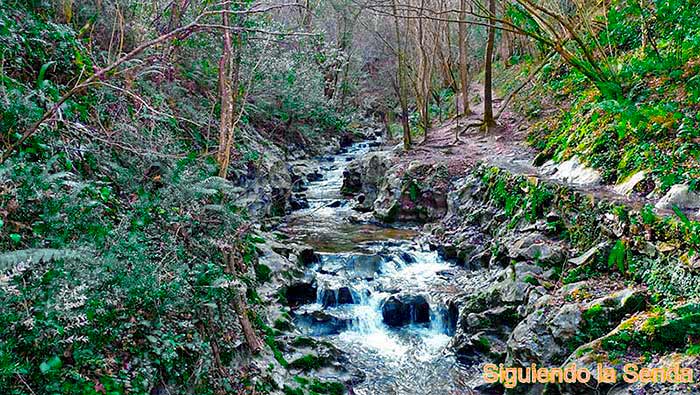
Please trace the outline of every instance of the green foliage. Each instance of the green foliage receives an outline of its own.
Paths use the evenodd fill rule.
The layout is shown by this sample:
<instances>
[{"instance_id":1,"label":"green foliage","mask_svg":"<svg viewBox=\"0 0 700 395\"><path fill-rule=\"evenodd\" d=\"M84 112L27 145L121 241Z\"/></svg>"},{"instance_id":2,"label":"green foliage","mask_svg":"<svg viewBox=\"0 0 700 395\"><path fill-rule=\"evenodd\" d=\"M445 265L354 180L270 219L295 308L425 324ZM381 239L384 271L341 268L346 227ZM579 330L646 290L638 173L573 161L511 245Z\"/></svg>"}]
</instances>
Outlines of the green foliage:
<instances>
[{"instance_id":1,"label":"green foliage","mask_svg":"<svg viewBox=\"0 0 700 395\"><path fill-rule=\"evenodd\" d=\"M611 3L604 20L607 29L601 29L597 37L588 36L588 45L609 48L609 54L598 62L615 70L616 78L622 85L625 95L612 97L597 92L578 78L576 70L568 70L555 74L546 74L547 96L552 94L562 96L572 103L569 108L563 108L560 113L537 124L531 133L530 142L538 148L556 159L561 160L577 155L590 165L601 170L605 180L609 182L619 182L639 170L649 170L659 190L663 192L675 184L697 180L700 176L698 157L700 150L697 139L700 135L700 120L693 109L700 103L700 78L696 77L699 69L700 45L700 23L692 5L688 1L660 0L641 7L638 3L621 0ZM653 24L653 31L645 30L645 25ZM643 192L650 192L648 184Z\"/></svg>"},{"instance_id":2,"label":"green foliage","mask_svg":"<svg viewBox=\"0 0 700 395\"><path fill-rule=\"evenodd\" d=\"M603 339L602 344L602 349L608 352L610 359L615 359L632 351L639 352L667 353L674 350L693 352L698 348L693 342L700 333L700 306L694 302L683 305L666 309L658 309L649 316L640 327L630 327L622 328L618 332Z\"/></svg>"},{"instance_id":3,"label":"green foliage","mask_svg":"<svg viewBox=\"0 0 700 395\"><path fill-rule=\"evenodd\" d=\"M617 240L611 250L608 257L608 269L617 268L623 274L626 270L626 260L627 250L623 241L621 240Z\"/></svg>"},{"instance_id":4,"label":"green foliage","mask_svg":"<svg viewBox=\"0 0 700 395\"><path fill-rule=\"evenodd\" d=\"M301 385L295 389L285 385L284 390L285 395L303 395L307 392L303 390L308 390L308 395L321 395L325 394L330 395L341 395L346 393L345 387L341 382L327 381L322 381L316 378L311 381L304 377L297 376L293 379Z\"/></svg>"}]
</instances>

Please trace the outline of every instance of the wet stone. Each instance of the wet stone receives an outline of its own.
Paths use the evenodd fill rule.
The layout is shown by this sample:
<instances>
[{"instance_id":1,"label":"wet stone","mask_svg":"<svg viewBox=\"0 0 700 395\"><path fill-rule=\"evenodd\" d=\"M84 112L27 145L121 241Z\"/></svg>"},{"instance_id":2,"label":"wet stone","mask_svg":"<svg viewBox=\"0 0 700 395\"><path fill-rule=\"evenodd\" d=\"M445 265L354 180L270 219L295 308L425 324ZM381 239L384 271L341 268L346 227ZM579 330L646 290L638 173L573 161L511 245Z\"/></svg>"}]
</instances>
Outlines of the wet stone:
<instances>
[{"instance_id":1,"label":"wet stone","mask_svg":"<svg viewBox=\"0 0 700 395\"><path fill-rule=\"evenodd\" d=\"M426 323L430 322L430 307L425 297L418 295L395 295L388 298L382 305L382 314L384 323L393 327L398 327L413 323Z\"/></svg>"},{"instance_id":2,"label":"wet stone","mask_svg":"<svg viewBox=\"0 0 700 395\"><path fill-rule=\"evenodd\" d=\"M324 289L320 291L320 296L321 304L325 307L329 307L341 305L346 304L353 304L354 302L353 296L351 291L348 287L344 286L337 289Z\"/></svg>"},{"instance_id":3,"label":"wet stone","mask_svg":"<svg viewBox=\"0 0 700 395\"><path fill-rule=\"evenodd\" d=\"M298 306L307 304L312 303L316 301L317 291L316 286L310 283L297 283L291 285L287 287L286 292L286 298L289 306Z\"/></svg>"}]
</instances>

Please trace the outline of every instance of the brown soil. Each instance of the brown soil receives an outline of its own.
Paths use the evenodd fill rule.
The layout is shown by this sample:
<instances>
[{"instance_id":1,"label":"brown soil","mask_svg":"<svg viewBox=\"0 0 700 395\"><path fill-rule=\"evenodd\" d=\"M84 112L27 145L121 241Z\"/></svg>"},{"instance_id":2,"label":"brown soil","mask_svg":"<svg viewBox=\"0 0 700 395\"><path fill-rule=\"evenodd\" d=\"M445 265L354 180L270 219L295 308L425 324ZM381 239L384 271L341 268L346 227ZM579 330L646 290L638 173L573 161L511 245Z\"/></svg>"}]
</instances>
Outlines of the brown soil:
<instances>
[{"instance_id":1,"label":"brown soil","mask_svg":"<svg viewBox=\"0 0 700 395\"><path fill-rule=\"evenodd\" d=\"M476 84L472 84L472 97L477 99L478 103L471 106L472 113L469 117L455 118L451 119L435 127L429 131L427 141L418 141L412 150L401 157L401 161L420 161L426 163L443 163L447 165L451 175L456 176L463 174L477 163L482 162L505 168L517 173L530 174L536 174L536 169L530 165L535 155L535 151L524 143L527 135L528 126L523 117L508 110L504 111L500 118L498 128L487 133L479 127L471 127L465 130L465 126L480 122L483 117L483 86ZM456 131L460 131L460 142L455 142ZM497 108L500 103L498 98L493 105Z\"/></svg>"}]
</instances>

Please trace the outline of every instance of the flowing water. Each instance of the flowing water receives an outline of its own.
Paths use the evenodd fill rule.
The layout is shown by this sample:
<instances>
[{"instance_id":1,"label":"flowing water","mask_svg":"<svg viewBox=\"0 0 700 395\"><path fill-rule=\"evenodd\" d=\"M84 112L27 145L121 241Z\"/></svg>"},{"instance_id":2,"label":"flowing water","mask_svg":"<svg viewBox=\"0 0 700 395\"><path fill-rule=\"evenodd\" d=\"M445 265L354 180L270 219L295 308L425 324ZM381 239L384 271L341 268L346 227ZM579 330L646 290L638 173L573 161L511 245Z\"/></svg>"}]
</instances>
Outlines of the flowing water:
<instances>
[{"instance_id":1,"label":"flowing water","mask_svg":"<svg viewBox=\"0 0 700 395\"><path fill-rule=\"evenodd\" d=\"M414 241L417 231L409 228L388 228L357 220L351 202L341 195L343 172L350 159L368 153L369 147L364 143L357 143L346 152L320 161L323 179L309 184L308 197L310 208L293 212L288 219L285 232L295 238L311 245L321 252L321 261L308 269L315 278L318 289L316 302L295 309L297 324L309 335L329 341L346 354L353 365L365 374L365 380L351 390L356 394L463 394L469 386L459 378L473 376L473 372L466 372L449 351L448 347L454 327L454 314L450 315L445 305L445 298L455 291L455 281L461 269L443 260L434 252ZM429 304L429 323L415 306L410 309L409 324L392 328L383 322L382 305L393 295L422 296Z\"/></svg>"}]
</instances>

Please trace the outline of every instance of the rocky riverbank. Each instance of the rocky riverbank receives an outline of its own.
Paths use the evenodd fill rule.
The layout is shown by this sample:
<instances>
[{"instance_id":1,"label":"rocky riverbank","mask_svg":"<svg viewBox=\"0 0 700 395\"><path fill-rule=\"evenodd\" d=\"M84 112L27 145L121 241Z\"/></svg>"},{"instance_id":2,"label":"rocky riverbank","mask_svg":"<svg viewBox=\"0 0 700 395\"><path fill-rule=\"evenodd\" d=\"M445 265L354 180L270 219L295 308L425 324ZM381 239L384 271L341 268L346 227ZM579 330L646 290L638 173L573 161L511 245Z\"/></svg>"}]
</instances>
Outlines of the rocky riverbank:
<instances>
[{"instance_id":1,"label":"rocky riverbank","mask_svg":"<svg viewBox=\"0 0 700 395\"><path fill-rule=\"evenodd\" d=\"M600 194L588 193L575 185L524 175L486 165L473 166L463 177L451 175L446 164L403 160L397 149L372 153L349 164L342 190L355 196L357 209L385 222L406 221L424 224L424 240L443 256L466 269L449 302L449 310L455 312L456 331L450 346L462 362L468 365L481 365L491 362L516 367L540 366L557 367L572 364L590 368L599 362L619 369L627 362L656 368L677 363L698 368L698 337L700 333L700 262L695 252L699 243L697 225L682 214L677 218L659 216L650 206L624 205L617 199L599 199ZM593 380L587 384L570 384L566 386L520 385L509 392L536 394L544 392L637 394L642 393L698 393L697 385L665 383L650 384L598 383ZM477 383L473 386L482 393L502 393L504 389L501 384ZM468 280L479 277L478 285ZM567 172L561 167L554 174ZM572 174L584 174L574 168Z\"/></svg>"}]
</instances>

